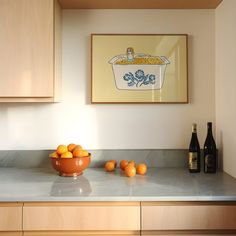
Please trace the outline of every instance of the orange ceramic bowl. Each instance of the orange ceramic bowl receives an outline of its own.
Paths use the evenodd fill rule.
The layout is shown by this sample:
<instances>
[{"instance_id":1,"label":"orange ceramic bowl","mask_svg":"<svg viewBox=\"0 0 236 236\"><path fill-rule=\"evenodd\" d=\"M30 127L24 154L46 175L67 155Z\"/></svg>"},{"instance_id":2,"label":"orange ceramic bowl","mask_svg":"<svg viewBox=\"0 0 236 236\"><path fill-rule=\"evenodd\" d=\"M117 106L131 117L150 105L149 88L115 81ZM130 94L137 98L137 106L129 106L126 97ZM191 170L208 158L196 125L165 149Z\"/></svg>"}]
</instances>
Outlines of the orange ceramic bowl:
<instances>
[{"instance_id":1,"label":"orange ceramic bowl","mask_svg":"<svg viewBox=\"0 0 236 236\"><path fill-rule=\"evenodd\" d=\"M89 166L90 162L90 158L91 154L88 155L90 156L83 157L65 158L51 158L51 162L53 167L56 171L58 171L60 176L73 177L81 175L85 169Z\"/></svg>"}]
</instances>

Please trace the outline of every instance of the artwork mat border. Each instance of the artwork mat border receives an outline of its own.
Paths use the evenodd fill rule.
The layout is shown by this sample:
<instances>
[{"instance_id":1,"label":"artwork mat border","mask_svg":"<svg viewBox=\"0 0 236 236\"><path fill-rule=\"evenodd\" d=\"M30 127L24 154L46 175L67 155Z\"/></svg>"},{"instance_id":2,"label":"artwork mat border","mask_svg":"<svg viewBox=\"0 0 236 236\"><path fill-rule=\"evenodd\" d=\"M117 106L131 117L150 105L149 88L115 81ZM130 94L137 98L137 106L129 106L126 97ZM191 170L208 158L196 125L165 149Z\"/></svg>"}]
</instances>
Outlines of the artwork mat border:
<instances>
[{"instance_id":1,"label":"artwork mat border","mask_svg":"<svg viewBox=\"0 0 236 236\"><path fill-rule=\"evenodd\" d=\"M91 33L90 35L91 61L90 81L90 103L93 104L189 104L189 80L188 55L188 46L189 36L190 35L181 33L182 34L142 34L136 33L132 34L114 33ZM93 66L93 36L185 36L186 38L186 91L186 101L176 102L99 102L93 101L93 72L92 74Z\"/></svg>"}]
</instances>

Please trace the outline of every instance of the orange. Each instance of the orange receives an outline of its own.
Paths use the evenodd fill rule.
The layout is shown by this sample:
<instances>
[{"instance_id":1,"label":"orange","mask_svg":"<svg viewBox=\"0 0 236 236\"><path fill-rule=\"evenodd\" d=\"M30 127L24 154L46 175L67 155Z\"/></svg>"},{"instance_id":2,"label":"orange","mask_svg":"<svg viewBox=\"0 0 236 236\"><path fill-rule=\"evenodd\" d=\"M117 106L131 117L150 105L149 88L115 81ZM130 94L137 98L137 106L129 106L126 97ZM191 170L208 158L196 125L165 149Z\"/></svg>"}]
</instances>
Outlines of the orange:
<instances>
[{"instance_id":1,"label":"orange","mask_svg":"<svg viewBox=\"0 0 236 236\"><path fill-rule=\"evenodd\" d=\"M147 171L147 165L142 163L140 165L139 163L136 167L136 171L138 173L136 174L145 175Z\"/></svg>"},{"instance_id":2,"label":"orange","mask_svg":"<svg viewBox=\"0 0 236 236\"><path fill-rule=\"evenodd\" d=\"M116 169L117 165L117 161L115 160L109 160L109 161L114 163Z\"/></svg>"},{"instance_id":3,"label":"orange","mask_svg":"<svg viewBox=\"0 0 236 236\"><path fill-rule=\"evenodd\" d=\"M54 158L59 158L59 156L57 152L56 151L54 152L50 154L49 153L49 157Z\"/></svg>"},{"instance_id":4,"label":"orange","mask_svg":"<svg viewBox=\"0 0 236 236\"><path fill-rule=\"evenodd\" d=\"M73 143L72 143L67 146L68 150L68 151L72 152L77 145Z\"/></svg>"},{"instance_id":5,"label":"orange","mask_svg":"<svg viewBox=\"0 0 236 236\"><path fill-rule=\"evenodd\" d=\"M67 146L65 145L59 145L57 148L57 153L60 155L68 151Z\"/></svg>"},{"instance_id":6,"label":"orange","mask_svg":"<svg viewBox=\"0 0 236 236\"><path fill-rule=\"evenodd\" d=\"M73 154L72 153L67 151L68 152L64 152L61 156L61 158L73 158Z\"/></svg>"},{"instance_id":7,"label":"orange","mask_svg":"<svg viewBox=\"0 0 236 236\"><path fill-rule=\"evenodd\" d=\"M89 152L86 150L81 150L83 151L82 154L83 157L88 156L89 156Z\"/></svg>"},{"instance_id":8,"label":"orange","mask_svg":"<svg viewBox=\"0 0 236 236\"><path fill-rule=\"evenodd\" d=\"M76 145L74 149L74 150L77 149L83 149L81 145Z\"/></svg>"},{"instance_id":9,"label":"orange","mask_svg":"<svg viewBox=\"0 0 236 236\"><path fill-rule=\"evenodd\" d=\"M135 167L131 165L127 165L125 168L125 175L128 177L132 177L136 175L136 168Z\"/></svg>"},{"instance_id":10,"label":"orange","mask_svg":"<svg viewBox=\"0 0 236 236\"><path fill-rule=\"evenodd\" d=\"M121 160L120 163L120 168L123 170L125 170L125 167L128 165L128 161L126 160Z\"/></svg>"},{"instance_id":11,"label":"orange","mask_svg":"<svg viewBox=\"0 0 236 236\"><path fill-rule=\"evenodd\" d=\"M110 172L114 170L115 169L115 165L114 162L109 161L107 162L106 162L104 167L107 172Z\"/></svg>"},{"instance_id":12,"label":"orange","mask_svg":"<svg viewBox=\"0 0 236 236\"><path fill-rule=\"evenodd\" d=\"M132 160L128 162L128 164L134 166L135 168L136 164L134 160Z\"/></svg>"},{"instance_id":13,"label":"orange","mask_svg":"<svg viewBox=\"0 0 236 236\"><path fill-rule=\"evenodd\" d=\"M76 157L82 157L89 156L89 155L88 151L77 148L75 148L73 152L73 156Z\"/></svg>"}]
</instances>

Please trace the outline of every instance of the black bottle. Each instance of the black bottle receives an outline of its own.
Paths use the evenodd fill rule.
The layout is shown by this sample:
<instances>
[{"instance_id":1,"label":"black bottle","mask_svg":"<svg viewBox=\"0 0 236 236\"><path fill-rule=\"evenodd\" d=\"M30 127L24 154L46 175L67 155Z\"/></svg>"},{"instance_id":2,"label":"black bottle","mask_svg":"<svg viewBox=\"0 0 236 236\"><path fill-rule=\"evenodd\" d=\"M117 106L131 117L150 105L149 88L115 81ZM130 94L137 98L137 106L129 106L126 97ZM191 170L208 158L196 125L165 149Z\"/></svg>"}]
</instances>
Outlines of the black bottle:
<instances>
[{"instance_id":1,"label":"black bottle","mask_svg":"<svg viewBox=\"0 0 236 236\"><path fill-rule=\"evenodd\" d=\"M216 173L217 165L217 151L215 141L212 134L212 123L210 122L208 122L207 125L208 130L206 139L204 145L204 172L207 173Z\"/></svg>"},{"instance_id":2,"label":"black bottle","mask_svg":"<svg viewBox=\"0 0 236 236\"><path fill-rule=\"evenodd\" d=\"M192 134L191 141L189 147L189 153L188 157L189 171L191 173L195 173L200 172L201 165L200 160L200 148L197 135L197 126L198 125L194 124L192 126Z\"/></svg>"}]
</instances>

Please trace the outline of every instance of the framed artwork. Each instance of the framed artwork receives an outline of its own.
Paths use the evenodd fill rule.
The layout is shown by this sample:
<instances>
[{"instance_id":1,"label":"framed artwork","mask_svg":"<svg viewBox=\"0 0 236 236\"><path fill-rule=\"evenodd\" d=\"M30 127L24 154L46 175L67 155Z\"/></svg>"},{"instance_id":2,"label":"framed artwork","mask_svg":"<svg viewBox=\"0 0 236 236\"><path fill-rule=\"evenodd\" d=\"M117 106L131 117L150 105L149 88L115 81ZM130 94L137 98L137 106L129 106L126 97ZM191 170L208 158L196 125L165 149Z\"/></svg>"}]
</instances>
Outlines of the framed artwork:
<instances>
[{"instance_id":1,"label":"framed artwork","mask_svg":"<svg viewBox=\"0 0 236 236\"><path fill-rule=\"evenodd\" d=\"M188 36L185 34L98 34L91 34L91 41L91 103L173 103L188 103L188 87L187 52Z\"/></svg>"}]
</instances>

